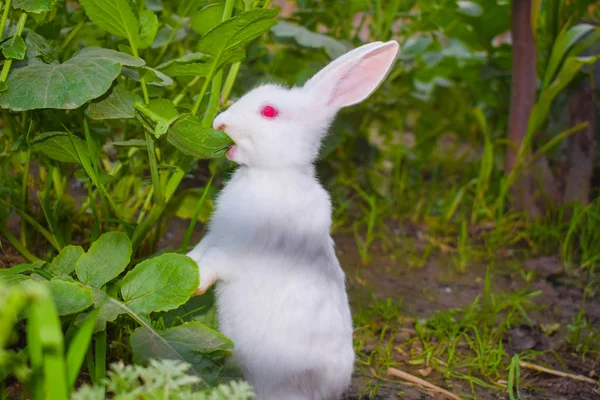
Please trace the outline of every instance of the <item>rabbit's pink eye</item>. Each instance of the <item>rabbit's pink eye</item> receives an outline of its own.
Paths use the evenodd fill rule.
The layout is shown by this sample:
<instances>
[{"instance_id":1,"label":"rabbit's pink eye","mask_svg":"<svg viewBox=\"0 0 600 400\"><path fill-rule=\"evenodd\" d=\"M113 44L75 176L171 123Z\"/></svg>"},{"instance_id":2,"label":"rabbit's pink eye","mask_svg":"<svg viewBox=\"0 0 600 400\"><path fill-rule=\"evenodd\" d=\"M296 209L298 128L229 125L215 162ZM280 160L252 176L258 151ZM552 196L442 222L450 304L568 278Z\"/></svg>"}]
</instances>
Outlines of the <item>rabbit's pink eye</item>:
<instances>
[{"instance_id":1,"label":"rabbit's pink eye","mask_svg":"<svg viewBox=\"0 0 600 400\"><path fill-rule=\"evenodd\" d=\"M278 111L273 107L268 105L264 107L263 107L261 111L261 113L264 117L269 118L274 118L278 115Z\"/></svg>"}]
</instances>

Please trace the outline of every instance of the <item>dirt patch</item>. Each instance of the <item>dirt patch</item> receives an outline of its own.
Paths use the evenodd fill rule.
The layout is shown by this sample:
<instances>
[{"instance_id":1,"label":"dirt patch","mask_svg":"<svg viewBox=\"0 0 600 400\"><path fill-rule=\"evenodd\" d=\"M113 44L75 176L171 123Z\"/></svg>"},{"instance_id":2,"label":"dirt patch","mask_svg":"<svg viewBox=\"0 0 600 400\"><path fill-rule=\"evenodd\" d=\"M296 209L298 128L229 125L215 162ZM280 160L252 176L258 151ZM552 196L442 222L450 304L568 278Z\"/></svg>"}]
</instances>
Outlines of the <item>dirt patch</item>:
<instances>
[{"instance_id":1,"label":"dirt patch","mask_svg":"<svg viewBox=\"0 0 600 400\"><path fill-rule=\"evenodd\" d=\"M422 268L412 268L397 258L381 253L373 254L371 263L367 266L362 265L353 238L339 235L336 239L338 255L347 275L348 288L354 313L374 300L384 300L389 298L401 305L401 314L407 317L406 329L411 330L411 319L415 317L422 319L430 317L438 311L461 308L469 305L484 292L485 280L488 265L483 263L470 264L464 273L458 273L448 256L441 254L433 255ZM553 256L524 261L518 270L506 263L494 263L489 270L492 275L492 293L499 294L519 291L540 292L532 299L534 306L528 313L531 323L514 327L508 331L504 347L510 355L530 350L545 352L536 361L557 370L585 376L594 375L600 364L600 360L592 354L584 358L573 353L565 346L564 337L569 331L569 326L584 307L585 277L578 278L565 273L561 261ZM599 399L597 386L567 378L562 378L521 368L521 397L530 400L555 399L566 400ZM390 382L390 377L382 375L385 369L376 376L368 368L356 376L346 400L363 398L415 400L445 398L399 382ZM456 394L472 395L472 391L467 381L446 379L434 372L423 378ZM600 319L600 300L597 296L585 301L585 315L596 327ZM505 391L476 388L476 395L483 399L509 399ZM391 357L395 367L420 377L418 368L407 365L404 358L400 355ZM557 331L548 335L540 326L554 326ZM393 342L394 347L407 339L399 335ZM373 350L367 345L361 351L367 354ZM533 271L526 281L522 275L528 271ZM375 395L369 394L376 385L380 385Z\"/></svg>"}]
</instances>

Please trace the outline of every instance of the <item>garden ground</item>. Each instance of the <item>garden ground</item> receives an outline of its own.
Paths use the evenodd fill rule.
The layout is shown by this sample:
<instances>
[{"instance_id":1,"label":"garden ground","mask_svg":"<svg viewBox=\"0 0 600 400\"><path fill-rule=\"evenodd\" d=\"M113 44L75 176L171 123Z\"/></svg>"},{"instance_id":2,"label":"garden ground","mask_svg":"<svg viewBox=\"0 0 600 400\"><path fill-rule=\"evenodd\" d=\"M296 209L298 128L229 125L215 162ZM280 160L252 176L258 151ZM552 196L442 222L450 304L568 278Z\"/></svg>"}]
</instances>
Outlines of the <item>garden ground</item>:
<instances>
[{"instance_id":1,"label":"garden ground","mask_svg":"<svg viewBox=\"0 0 600 400\"><path fill-rule=\"evenodd\" d=\"M515 399L520 394L522 399L599 399L596 385L569 377L560 377L521 367L518 375L509 381L507 367L513 354L521 354L520 360L575 375L597 379L596 371L600 368L600 359L595 351L600 337L593 328L600 320L600 297L583 300L585 278L566 273L558 257L542 257L518 261L507 250L492 263L475 261L459 272L451 255L440 251L434 252L420 263L408 262L423 250L418 227L402 228L413 234L392 239L399 251L383 251L376 242L372 248L370 265L363 265L354 237L347 234L335 235L337 253L346 272L355 323L356 368L351 391L345 399L373 398L378 399L422 399L447 397L418 385L397 379L388 374L388 368L396 368L462 397L485 399L508 399L506 386L513 386ZM178 248L187 226L187 221L174 219L160 245L161 249ZM4 254L0 256L0 267L5 267L25 261L8 246L4 245ZM194 240L200 239L201 232L198 228Z\"/></svg>"}]
</instances>

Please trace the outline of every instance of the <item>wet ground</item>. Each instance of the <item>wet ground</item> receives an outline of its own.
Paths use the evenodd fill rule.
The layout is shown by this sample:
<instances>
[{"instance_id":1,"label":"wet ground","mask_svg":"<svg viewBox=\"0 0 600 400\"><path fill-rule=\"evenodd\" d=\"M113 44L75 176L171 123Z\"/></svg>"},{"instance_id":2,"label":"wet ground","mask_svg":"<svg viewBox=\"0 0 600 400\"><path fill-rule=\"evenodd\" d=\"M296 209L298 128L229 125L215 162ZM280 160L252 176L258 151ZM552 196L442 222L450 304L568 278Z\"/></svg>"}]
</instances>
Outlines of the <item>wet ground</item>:
<instances>
[{"instance_id":1,"label":"wet ground","mask_svg":"<svg viewBox=\"0 0 600 400\"><path fill-rule=\"evenodd\" d=\"M483 294L487 263L469 264L464 273L458 273L447 255L435 254L420 268L410 267L399 257L394 257L375 250L370 264L366 267L361 263L354 238L348 235L335 236L338 255L347 274L349 294L354 311L367 306L375 299L384 300L389 298L399 302L406 323L396 331L396 341L400 344L414 333L410 321L413 316L423 319L432 316L436 311L464 307L472 303L477 296ZM581 310L583 297L583 281L565 273L559 259L554 257L544 257L523 261L524 271L531 271L529 283L523 279L522 273L503 262L496 262L491 271L493 277L492 287L495 292L512 292L526 288L542 292L533 299L540 307L530 314L533 324L516 327L510 331L511 341L509 353L532 350L557 352L565 363L561 366L553 357L547 357L546 364L558 370L597 378L595 371L600 371L600 360L588 355L584 361L564 348L563 339L559 333L551 337L542 333L539 327L543 324L559 324L564 329ZM522 369L522 398L526 400L583 400L600 398L595 386L587 383ZM379 387L373 399L443 399L448 397L433 393L389 376L374 376L374 369L357 368L352 387L345 400L369 398L365 393L366 389L375 385ZM473 398L473 392L464 380L447 380L434 372L426 376L418 375L417 368L402 364L404 357L399 353L391 355L398 368L417 376L464 398ZM176 248L181 242L187 222L174 220L159 246L163 249ZM25 261L6 244L0 254L0 269ZM595 323L600 323L600 298L587 299L585 307L586 316ZM507 394L500 390L476 389L478 399L508 399ZM202 235L199 229L195 234L192 243L197 242ZM365 354L372 350L367 343L360 351Z\"/></svg>"}]
</instances>

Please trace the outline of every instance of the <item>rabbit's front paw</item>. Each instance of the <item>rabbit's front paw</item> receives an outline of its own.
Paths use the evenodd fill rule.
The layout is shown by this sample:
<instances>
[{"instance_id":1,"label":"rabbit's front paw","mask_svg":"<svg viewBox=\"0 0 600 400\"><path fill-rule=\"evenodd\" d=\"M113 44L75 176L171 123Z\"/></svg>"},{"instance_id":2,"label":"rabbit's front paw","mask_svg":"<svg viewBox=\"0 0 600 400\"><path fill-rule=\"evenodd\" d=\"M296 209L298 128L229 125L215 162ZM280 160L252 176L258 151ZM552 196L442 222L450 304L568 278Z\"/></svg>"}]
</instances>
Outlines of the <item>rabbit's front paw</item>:
<instances>
[{"instance_id":1,"label":"rabbit's front paw","mask_svg":"<svg viewBox=\"0 0 600 400\"><path fill-rule=\"evenodd\" d=\"M199 267L200 280L200 284L198 288L194 293L194 295L199 295L204 294L213 283L217 280L217 276L215 272L210 270L210 268L204 267L205 268Z\"/></svg>"}]
</instances>

